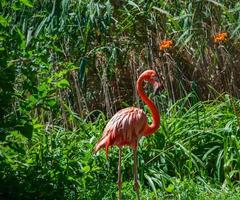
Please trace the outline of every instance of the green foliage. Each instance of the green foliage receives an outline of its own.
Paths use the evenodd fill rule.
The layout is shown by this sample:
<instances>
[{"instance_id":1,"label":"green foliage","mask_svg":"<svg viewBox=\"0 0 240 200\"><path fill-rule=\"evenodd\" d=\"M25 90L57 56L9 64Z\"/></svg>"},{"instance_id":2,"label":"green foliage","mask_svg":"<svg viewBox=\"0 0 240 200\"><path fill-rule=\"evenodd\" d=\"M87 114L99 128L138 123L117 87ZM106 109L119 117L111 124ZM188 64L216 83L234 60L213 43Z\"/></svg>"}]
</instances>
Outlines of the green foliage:
<instances>
[{"instance_id":1,"label":"green foliage","mask_svg":"<svg viewBox=\"0 0 240 200\"><path fill-rule=\"evenodd\" d=\"M0 63L1 67L0 71L1 105L0 112L4 117L0 117L1 125L7 133L22 121L30 123L31 117L19 110L18 105L32 95L38 104L38 111L32 107L32 112L38 113L42 112L42 107L47 108L36 98L38 94L37 89L44 82L47 86L48 103L61 112L60 115L66 115L65 110L66 105L82 117L92 110L98 109L103 110L110 116L125 103L132 104L137 100L137 94L132 92L136 77L145 68L153 68L164 77L163 83L169 99L175 102L193 91L202 99L212 98L216 96L215 92L209 88L209 84L217 91L221 93L226 91L238 97L240 75L238 70L239 62L239 10L240 6L238 1L179 1L168 3L164 1L125 1L121 2L109 1L74 1L64 0L58 1L2 0L0 18ZM159 44L166 38L172 39L174 44L173 48L165 51L159 51ZM227 40L218 44L213 43L213 36L220 31L228 32ZM56 89L51 83L59 80L45 80L50 77L63 71L67 72L61 77L65 83L55 83ZM42 121L46 121L46 117L42 116ZM54 97L62 102L55 102ZM14 122L12 118L19 119ZM65 120L65 127L68 126Z\"/></svg>"},{"instance_id":2,"label":"green foliage","mask_svg":"<svg viewBox=\"0 0 240 200\"><path fill-rule=\"evenodd\" d=\"M87 124L81 123L79 129L72 132L63 129L59 127L55 127L49 130L44 130L41 125L35 123L33 138L27 139L14 132L7 136L5 141L1 145L0 149L1 155L0 173L1 179L1 184L0 189L1 193L6 194L6 198L19 199L85 199L100 198L101 194L101 190L105 191L109 182L113 177L108 175L104 170L110 167L106 164L101 166L96 164L98 160L102 160L105 158L97 158L91 154L94 140L93 132L97 131L94 124ZM101 179L104 180L99 186L97 181ZM109 170L113 170L112 166Z\"/></svg>"},{"instance_id":3,"label":"green foliage","mask_svg":"<svg viewBox=\"0 0 240 200\"><path fill-rule=\"evenodd\" d=\"M219 198L234 199L231 194L239 180L239 144L238 140L239 128L236 114L233 108L232 99L227 95L220 96L216 101L198 102L188 108L186 103L191 100L192 94L168 108L166 114L162 114L162 122L160 130L155 134L140 141L139 150L139 175L142 195L149 199L161 198L178 199L215 199ZM92 151L97 140L100 136L106 122L103 115L99 115L95 123L78 120L78 128L72 131L67 130L60 127L45 127L40 124L35 123L33 136L28 139L12 131L1 144L0 149L0 174L2 183L0 191L9 198L18 199L44 199L117 199L117 148L112 148L107 161L103 150L95 156ZM132 175L132 151L128 148L124 148L123 156L123 191L125 199L133 199L134 195ZM220 186L227 192L219 194ZM234 105L240 108L240 102L236 101ZM235 197L240 196L236 192Z\"/></svg>"},{"instance_id":4,"label":"green foliage","mask_svg":"<svg viewBox=\"0 0 240 200\"><path fill-rule=\"evenodd\" d=\"M58 0L0 0L0 198L17 199L117 199L117 149L113 148L107 161L103 152L93 155L92 150L106 123L104 112L108 118L118 109L136 102L140 105L135 88L136 77L146 68L154 68L161 78L165 89L155 102L162 112L161 129L154 135L140 141L139 152L139 175L143 199L237 199L239 195L239 170L240 162L239 155L240 145L239 140L240 108L239 101L233 97L239 97L240 75L239 62L240 5L238 1L170 1L112 1L88 0L82 1ZM123 176L123 191L125 199L134 199L134 192L132 184L132 153L130 149L124 149ZM161 52L158 45L165 39L172 39L174 46ZM218 43L214 43L213 36L219 32L228 32L227 40Z\"/></svg>"},{"instance_id":5,"label":"green foliage","mask_svg":"<svg viewBox=\"0 0 240 200\"><path fill-rule=\"evenodd\" d=\"M168 109L166 115L162 116L162 121L160 134L155 134L148 148L151 149L151 153L152 159L145 162L148 167L149 173L148 177L155 176L151 184L155 189L157 184L159 186L163 185L163 179L154 168L157 166L161 167L163 175L166 173L166 177L169 175L177 175L181 178L186 176L190 178L196 176L208 176L219 182L223 182L231 185L234 181L238 181L238 150L239 152L237 139L239 132L238 114L234 112L233 99L230 99L228 95L225 95L216 100L203 103L204 102L199 102L189 108L188 109L186 103L191 96L181 100ZM236 104L239 109L239 102ZM147 150L145 156L149 153ZM144 153L142 152L144 161ZM223 101L220 99L226 99Z\"/></svg>"}]
</instances>

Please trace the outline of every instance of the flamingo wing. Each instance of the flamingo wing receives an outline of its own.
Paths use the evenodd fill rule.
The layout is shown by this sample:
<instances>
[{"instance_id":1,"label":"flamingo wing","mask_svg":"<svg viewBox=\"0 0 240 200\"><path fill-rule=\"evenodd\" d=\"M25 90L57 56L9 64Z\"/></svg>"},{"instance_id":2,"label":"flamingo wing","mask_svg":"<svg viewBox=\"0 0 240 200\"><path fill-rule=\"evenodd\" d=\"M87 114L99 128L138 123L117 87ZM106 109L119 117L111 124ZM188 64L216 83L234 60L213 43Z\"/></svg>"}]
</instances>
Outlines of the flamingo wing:
<instances>
[{"instance_id":1,"label":"flamingo wing","mask_svg":"<svg viewBox=\"0 0 240 200\"><path fill-rule=\"evenodd\" d=\"M121 147L125 145L130 146L134 148L136 148L138 141L141 136L143 136L143 132L147 124L147 118L145 114L142 109L137 108L133 107L129 107L131 108L126 108L119 111L113 116L107 124L105 128L101 139L99 140L94 149L94 152L96 152L100 149L105 147L106 149L106 154L108 154L108 147L114 145Z\"/></svg>"}]
</instances>

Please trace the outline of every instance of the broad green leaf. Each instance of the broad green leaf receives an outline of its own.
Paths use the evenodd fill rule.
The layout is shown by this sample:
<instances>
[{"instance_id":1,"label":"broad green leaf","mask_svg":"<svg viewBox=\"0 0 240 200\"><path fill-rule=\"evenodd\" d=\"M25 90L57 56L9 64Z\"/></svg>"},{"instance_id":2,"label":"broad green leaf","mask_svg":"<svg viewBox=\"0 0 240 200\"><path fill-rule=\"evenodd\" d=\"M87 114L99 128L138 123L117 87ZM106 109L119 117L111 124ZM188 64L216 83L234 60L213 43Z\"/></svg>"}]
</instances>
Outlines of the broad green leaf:
<instances>
[{"instance_id":1,"label":"broad green leaf","mask_svg":"<svg viewBox=\"0 0 240 200\"><path fill-rule=\"evenodd\" d=\"M167 188L165 188L166 191L170 193L172 193L174 189L174 185L173 184L169 184Z\"/></svg>"},{"instance_id":2,"label":"broad green leaf","mask_svg":"<svg viewBox=\"0 0 240 200\"><path fill-rule=\"evenodd\" d=\"M32 38L32 35L33 27L30 27L27 34L26 45L27 47Z\"/></svg>"},{"instance_id":3,"label":"broad green leaf","mask_svg":"<svg viewBox=\"0 0 240 200\"><path fill-rule=\"evenodd\" d=\"M63 80L58 81L56 85L57 87L61 88L65 88L70 86L69 82L65 79L61 79Z\"/></svg>"},{"instance_id":4,"label":"broad green leaf","mask_svg":"<svg viewBox=\"0 0 240 200\"><path fill-rule=\"evenodd\" d=\"M43 92L43 91L47 91L48 89L48 87L46 83L44 83L38 86L38 91Z\"/></svg>"},{"instance_id":5,"label":"broad green leaf","mask_svg":"<svg viewBox=\"0 0 240 200\"><path fill-rule=\"evenodd\" d=\"M56 104L57 103L55 99L49 99L47 102L47 103L50 107L54 107Z\"/></svg>"},{"instance_id":6,"label":"broad green leaf","mask_svg":"<svg viewBox=\"0 0 240 200\"><path fill-rule=\"evenodd\" d=\"M74 181L76 179L74 177L70 176L67 177L68 181Z\"/></svg>"},{"instance_id":7,"label":"broad green leaf","mask_svg":"<svg viewBox=\"0 0 240 200\"><path fill-rule=\"evenodd\" d=\"M27 164L33 164L34 162L35 161L31 158L30 158L26 160Z\"/></svg>"},{"instance_id":8,"label":"broad green leaf","mask_svg":"<svg viewBox=\"0 0 240 200\"><path fill-rule=\"evenodd\" d=\"M86 165L88 166L83 167L82 170L82 171L86 173L90 171L90 166Z\"/></svg>"}]
</instances>

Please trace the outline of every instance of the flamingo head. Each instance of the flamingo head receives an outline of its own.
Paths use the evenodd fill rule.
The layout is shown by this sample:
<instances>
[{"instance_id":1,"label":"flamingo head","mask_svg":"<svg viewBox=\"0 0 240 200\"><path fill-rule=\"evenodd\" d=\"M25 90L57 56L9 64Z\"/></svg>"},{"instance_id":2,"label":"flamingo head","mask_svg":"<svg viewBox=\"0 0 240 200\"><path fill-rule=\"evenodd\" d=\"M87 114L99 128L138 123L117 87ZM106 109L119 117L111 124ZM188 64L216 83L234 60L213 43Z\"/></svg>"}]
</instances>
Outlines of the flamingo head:
<instances>
[{"instance_id":1,"label":"flamingo head","mask_svg":"<svg viewBox=\"0 0 240 200\"><path fill-rule=\"evenodd\" d=\"M152 84L154 88L154 94L157 94L162 87L162 85L159 81L159 77L157 73L153 70L147 70L143 72L140 77L141 78L144 80L145 80Z\"/></svg>"}]
</instances>

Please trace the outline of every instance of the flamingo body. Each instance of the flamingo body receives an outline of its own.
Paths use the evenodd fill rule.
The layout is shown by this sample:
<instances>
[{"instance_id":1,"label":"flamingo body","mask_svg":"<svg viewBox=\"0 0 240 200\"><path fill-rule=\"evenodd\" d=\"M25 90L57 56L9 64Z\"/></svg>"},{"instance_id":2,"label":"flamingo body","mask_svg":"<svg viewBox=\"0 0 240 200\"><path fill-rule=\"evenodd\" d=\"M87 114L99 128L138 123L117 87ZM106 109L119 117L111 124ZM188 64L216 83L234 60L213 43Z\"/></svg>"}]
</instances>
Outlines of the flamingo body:
<instances>
[{"instance_id":1,"label":"flamingo body","mask_svg":"<svg viewBox=\"0 0 240 200\"><path fill-rule=\"evenodd\" d=\"M143 135L145 127L146 129L147 123L147 118L145 114L142 109L133 107L129 107L118 111L110 120L107 124L103 132L103 136L102 137L96 145L94 151L96 152L100 149L105 147L106 149L106 153L108 156L108 150L109 146L111 146L115 145L119 147L125 146L129 146L135 149L137 146L139 140Z\"/></svg>"},{"instance_id":2,"label":"flamingo body","mask_svg":"<svg viewBox=\"0 0 240 200\"><path fill-rule=\"evenodd\" d=\"M122 199L122 195L121 190L122 186L121 169L121 164L122 146L129 146L133 148L134 164L133 173L134 171L134 187L136 191L138 200L140 199L139 188L137 173L137 148L139 139L143 136L148 136L154 133L159 128L160 124L160 116L157 108L144 92L142 87L144 82L145 81L153 85L156 89L160 87L160 83L156 81L157 75L154 70L145 70L139 77L137 81L137 86L136 88L139 95L145 104L147 104L151 111L152 115L152 123L149 125L147 122L147 118L145 114L142 109L133 107L126 108L119 111L113 116L107 124L104 130L101 138L95 146L94 150L95 154L100 149L105 147L106 151L106 155L108 158L108 147L115 145L119 147L118 177L119 199L120 200Z\"/></svg>"}]
</instances>

